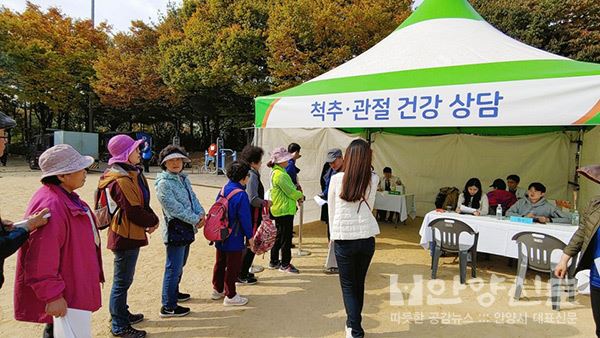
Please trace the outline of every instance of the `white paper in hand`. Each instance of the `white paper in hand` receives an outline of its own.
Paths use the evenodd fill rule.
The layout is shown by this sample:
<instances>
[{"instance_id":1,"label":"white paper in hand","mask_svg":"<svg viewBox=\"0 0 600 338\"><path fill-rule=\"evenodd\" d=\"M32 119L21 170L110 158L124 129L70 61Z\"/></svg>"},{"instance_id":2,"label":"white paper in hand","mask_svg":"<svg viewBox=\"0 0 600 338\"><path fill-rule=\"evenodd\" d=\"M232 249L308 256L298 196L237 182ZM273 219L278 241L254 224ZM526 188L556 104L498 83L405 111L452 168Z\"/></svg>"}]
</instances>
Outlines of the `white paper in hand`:
<instances>
[{"instance_id":1,"label":"white paper in hand","mask_svg":"<svg viewBox=\"0 0 600 338\"><path fill-rule=\"evenodd\" d=\"M577 289L580 294L590 294L590 271L591 270L588 269L580 271L575 275L575 277L577 281Z\"/></svg>"},{"instance_id":2,"label":"white paper in hand","mask_svg":"<svg viewBox=\"0 0 600 338\"><path fill-rule=\"evenodd\" d=\"M460 210L462 213L473 214L477 211L477 209L471 208L464 205L460 205Z\"/></svg>"},{"instance_id":3,"label":"white paper in hand","mask_svg":"<svg viewBox=\"0 0 600 338\"><path fill-rule=\"evenodd\" d=\"M314 197L314 201L321 207L327 203L327 201L323 199L318 195L315 195Z\"/></svg>"},{"instance_id":4,"label":"white paper in hand","mask_svg":"<svg viewBox=\"0 0 600 338\"><path fill-rule=\"evenodd\" d=\"M65 317L53 317L54 327L54 337L59 338L92 338L91 329L91 311L68 308Z\"/></svg>"}]
</instances>

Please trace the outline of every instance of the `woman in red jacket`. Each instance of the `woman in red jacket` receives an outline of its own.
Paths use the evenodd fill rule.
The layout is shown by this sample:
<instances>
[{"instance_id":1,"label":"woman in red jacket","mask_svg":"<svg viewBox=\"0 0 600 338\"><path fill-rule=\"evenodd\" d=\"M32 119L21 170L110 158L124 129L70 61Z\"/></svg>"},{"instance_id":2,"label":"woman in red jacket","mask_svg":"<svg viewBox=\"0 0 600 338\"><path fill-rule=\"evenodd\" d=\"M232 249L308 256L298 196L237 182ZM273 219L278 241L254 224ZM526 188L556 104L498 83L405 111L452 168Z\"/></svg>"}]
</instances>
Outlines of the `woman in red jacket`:
<instances>
[{"instance_id":1,"label":"woman in red jacket","mask_svg":"<svg viewBox=\"0 0 600 338\"><path fill-rule=\"evenodd\" d=\"M18 255L14 294L15 316L16 320L48 324L45 331L45 337L52 336L53 317L64 317L72 309L94 312L101 307L100 283L104 281L101 258L100 239L96 226L96 220L90 208L74 191L82 187L86 178L86 170L95 160L90 157L81 155L69 145L59 144L45 151L40 157L39 162L42 173L42 187L36 191L28 205L26 215L45 207L49 208L51 215L47 225L32 232L28 240L21 248ZM91 330L91 322L85 323Z\"/></svg>"}]
</instances>

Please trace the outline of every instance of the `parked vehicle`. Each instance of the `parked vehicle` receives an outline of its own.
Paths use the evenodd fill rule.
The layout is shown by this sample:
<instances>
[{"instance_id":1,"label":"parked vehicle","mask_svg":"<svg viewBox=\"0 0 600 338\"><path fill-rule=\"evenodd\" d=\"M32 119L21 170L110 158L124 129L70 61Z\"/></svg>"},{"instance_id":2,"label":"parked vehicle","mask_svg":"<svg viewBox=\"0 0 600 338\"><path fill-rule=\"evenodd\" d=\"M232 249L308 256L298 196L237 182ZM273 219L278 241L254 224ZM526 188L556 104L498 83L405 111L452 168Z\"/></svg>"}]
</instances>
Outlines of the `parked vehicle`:
<instances>
[{"instance_id":1,"label":"parked vehicle","mask_svg":"<svg viewBox=\"0 0 600 338\"><path fill-rule=\"evenodd\" d=\"M98 146L98 134L94 133L77 132L60 130L50 130L50 132L34 136L31 143L27 159L31 169L39 169L38 161L41 154L47 149L57 144L68 144L77 150L80 154L90 156L97 160L99 159Z\"/></svg>"}]
</instances>

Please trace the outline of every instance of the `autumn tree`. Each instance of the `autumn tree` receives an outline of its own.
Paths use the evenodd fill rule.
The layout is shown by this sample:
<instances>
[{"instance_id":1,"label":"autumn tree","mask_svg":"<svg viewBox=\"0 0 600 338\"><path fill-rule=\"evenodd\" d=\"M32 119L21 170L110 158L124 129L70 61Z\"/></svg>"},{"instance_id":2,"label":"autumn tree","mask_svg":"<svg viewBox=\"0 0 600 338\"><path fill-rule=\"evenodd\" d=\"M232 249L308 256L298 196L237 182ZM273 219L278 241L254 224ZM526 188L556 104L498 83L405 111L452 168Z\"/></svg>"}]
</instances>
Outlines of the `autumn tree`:
<instances>
[{"instance_id":1,"label":"autumn tree","mask_svg":"<svg viewBox=\"0 0 600 338\"><path fill-rule=\"evenodd\" d=\"M270 13L267 45L269 50L268 64L272 81L272 89L276 91L282 90L306 81L342 64L365 51L394 31L411 13L411 0L356 0L352 1L330 0L276 0Z\"/></svg>"},{"instance_id":2,"label":"autumn tree","mask_svg":"<svg viewBox=\"0 0 600 338\"><path fill-rule=\"evenodd\" d=\"M164 82L159 72L159 61L158 44L159 34L155 28L140 21L133 21L129 32L123 33L117 33L113 38L110 46L94 65L96 77L92 84L104 107L108 109L101 118L104 125L109 125L111 130L116 130L118 126L126 122L136 122L159 125L159 123L170 119L177 109L178 103L177 98Z\"/></svg>"},{"instance_id":3,"label":"autumn tree","mask_svg":"<svg viewBox=\"0 0 600 338\"><path fill-rule=\"evenodd\" d=\"M232 1L216 0L199 1L195 0L186 0L179 10L171 12L170 15L178 19L170 19L181 24L171 26L171 30L162 35L159 43L161 55L161 71L164 81L175 91L185 98L194 115L200 119L203 131L203 144L206 145L218 135L223 122L242 121L247 125L251 125L254 97L264 92L269 86L268 82L266 34L269 9L267 0L236 0Z\"/></svg>"},{"instance_id":4,"label":"autumn tree","mask_svg":"<svg viewBox=\"0 0 600 338\"><path fill-rule=\"evenodd\" d=\"M506 0L472 0L472 4L487 21L508 35L532 46L557 54L581 61L600 62L600 1L596 0L522 0L518 1Z\"/></svg>"},{"instance_id":5,"label":"autumn tree","mask_svg":"<svg viewBox=\"0 0 600 338\"><path fill-rule=\"evenodd\" d=\"M44 12L37 6L27 2L27 8L21 13L16 13L4 8L0 9L0 38L3 42L0 46L0 75L3 79L0 83L0 94L17 102L24 110L26 115L31 113L42 130L55 126L66 129L83 129L86 121L89 99L91 91L90 82L95 73L92 67L93 62L106 47L108 40L106 25L101 25L98 29L94 29L89 21L74 20L64 15L57 8L51 8ZM29 130L32 126L28 125L25 130ZM31 121L31 117L24 120Z\"/></svg>"}]
</instances>

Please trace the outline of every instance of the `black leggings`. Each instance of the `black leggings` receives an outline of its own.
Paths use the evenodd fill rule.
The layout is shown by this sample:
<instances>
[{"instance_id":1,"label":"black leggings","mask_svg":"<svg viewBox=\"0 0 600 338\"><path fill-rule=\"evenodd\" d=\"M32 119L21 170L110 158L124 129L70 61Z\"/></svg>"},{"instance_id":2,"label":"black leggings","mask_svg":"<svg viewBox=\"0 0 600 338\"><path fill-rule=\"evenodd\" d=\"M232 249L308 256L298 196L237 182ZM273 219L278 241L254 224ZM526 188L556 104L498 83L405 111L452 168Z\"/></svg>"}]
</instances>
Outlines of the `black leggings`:
<instances>
[{"instance_id":1,"label":"black leggings","mask_svg":"<svg viewBox=\"0 0 600 338\"><path fill-rule=\"evenodd\" d=\"M286 216L274 217L275 224L277 229L277 235L275 243L271 251L271 255L270 263L274 266L279 260L279 252L281 249L281 267L287 267L290 263L291 259L291 255L292 233L293 229L294 215L284 215Z\"/></svg>"}]
</instances>

